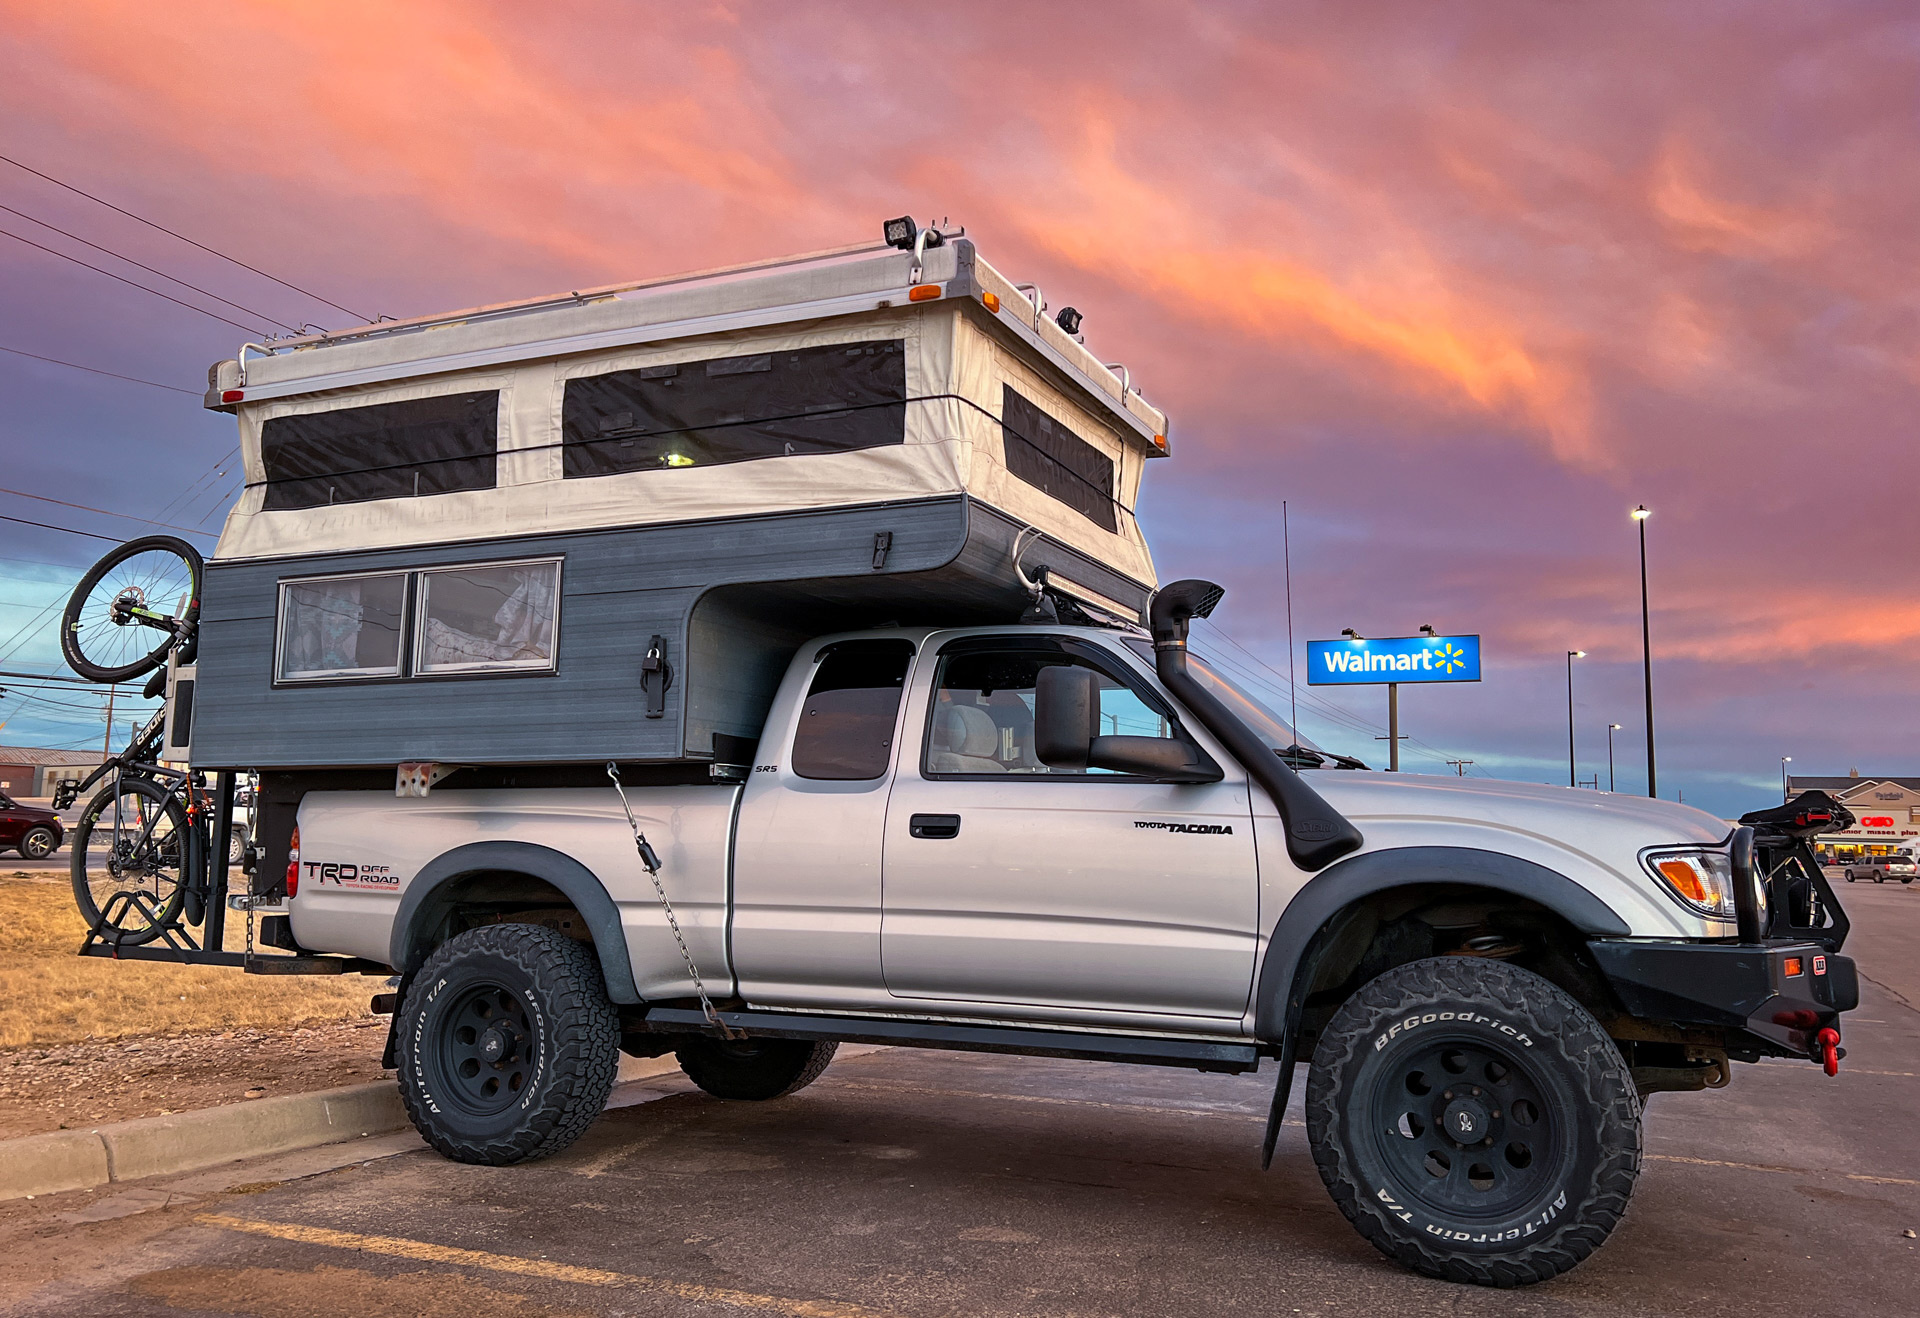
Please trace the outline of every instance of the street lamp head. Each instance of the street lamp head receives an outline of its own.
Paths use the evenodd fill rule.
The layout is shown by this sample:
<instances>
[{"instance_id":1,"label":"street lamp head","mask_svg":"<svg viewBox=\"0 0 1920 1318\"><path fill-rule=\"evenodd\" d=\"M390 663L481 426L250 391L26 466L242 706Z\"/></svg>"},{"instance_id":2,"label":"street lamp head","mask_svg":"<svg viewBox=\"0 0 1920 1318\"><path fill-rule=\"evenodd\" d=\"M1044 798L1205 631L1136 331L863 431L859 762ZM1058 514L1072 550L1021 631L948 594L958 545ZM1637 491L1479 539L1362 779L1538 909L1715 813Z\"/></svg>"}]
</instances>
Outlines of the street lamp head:
<instances>
[{"instance_id":1,"label":"street lamp head","mask_svg":"<svg viewBox=\"0 0 1920 1318\"><path fill-rule=\"evenodd\" d=\"M1621 730L1623 725L1615 723L1608 724L1609 730L1614 731Z\"/></svg>"},{"instance_id":2,"label":"street lamp head","mask_svg":"<svg viewBox=\"0 0 1920 1318\"><path fill-rule=\"evenodd\" d=\"M1635 508L1630 514L1633 520L1639 521L1643 521L1651 516L1651 512L1643 504Z\"/></svg>"},{"instance_id":3,"label":"street lamp head","mask_svg":"<svg viewBox=\"0 0 1920 1318\"><path fill-rule=\"evenodd\" d=\"M1567 651L1568 658L1574 658L1585 657L1587 652L1583 650Z\"/></svg>"},{"instance_id":4,"label":"street lamp head","mask_svg":"<svg viewBox=\"0 0 1920 1318\"><path fill-rule=\"evenodd\" d=\"M1792 756L1782 756L1782 763L1790 763L1792 760Z\"/></svg>"}]
</instances>

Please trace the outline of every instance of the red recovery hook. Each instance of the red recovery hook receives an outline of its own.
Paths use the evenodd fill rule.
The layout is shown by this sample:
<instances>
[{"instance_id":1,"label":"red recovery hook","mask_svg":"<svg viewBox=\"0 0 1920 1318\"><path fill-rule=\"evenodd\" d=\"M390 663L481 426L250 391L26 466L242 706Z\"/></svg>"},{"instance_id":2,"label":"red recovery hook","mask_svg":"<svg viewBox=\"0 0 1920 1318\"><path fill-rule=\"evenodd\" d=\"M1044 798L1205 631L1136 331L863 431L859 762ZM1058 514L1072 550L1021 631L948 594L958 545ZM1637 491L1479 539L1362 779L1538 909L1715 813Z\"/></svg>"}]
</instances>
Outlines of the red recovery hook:
<instances>
[{"instance_id":1,"label":"red recovery hook","mask_svg":"<svg viewBox=\"0 0 1920 1318\"><path fill-rule=\"evenodd\" d=\"M1836 1029L1828 1027L1822 1029L1816 1037L1816 1046L1820 1049L1823 1068L1826 1075L1830 1077L1836 1076L1839 1069L1840 1051L1838 1047L1840 1035Z\"/></svg>"}]
</instances>

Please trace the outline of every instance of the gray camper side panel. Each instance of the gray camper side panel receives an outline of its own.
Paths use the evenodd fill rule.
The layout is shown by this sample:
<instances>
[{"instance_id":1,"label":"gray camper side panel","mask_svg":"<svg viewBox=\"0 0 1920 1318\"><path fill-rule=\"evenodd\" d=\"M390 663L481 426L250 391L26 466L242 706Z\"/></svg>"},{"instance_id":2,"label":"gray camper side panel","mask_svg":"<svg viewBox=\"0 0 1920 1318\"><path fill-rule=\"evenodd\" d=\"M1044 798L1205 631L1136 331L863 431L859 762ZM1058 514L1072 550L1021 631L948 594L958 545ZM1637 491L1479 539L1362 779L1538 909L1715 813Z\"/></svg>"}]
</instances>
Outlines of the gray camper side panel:
<instances>
[{"instance_id":1,"label":"gray camper side panel","mask_svg":"<svg viewBox=\"0 0 1920 1318\"><path fill-rule=\"evenodd\" d=\"M690 648L690 617L703 594L728 583L868 579L934 571L955 561L968 539L969 503L959 496L858 508L382 551L209 564L203 591L195 758L205 768L377 767L414 759L473 764L581 763L611 759L664 761L711 755L713 732L755 735L786 657L806 632L804 599L779 621L729 614ZM433 568L545 557L561 558L555 671L536 674L380 678L275 685L276 608L282 581L345 573ZM661 718L647 718L640 665L653 635L662 635L674 674ZM877 533L891 536L881 568L874 568Z\"/></svg>"}]
</instances>

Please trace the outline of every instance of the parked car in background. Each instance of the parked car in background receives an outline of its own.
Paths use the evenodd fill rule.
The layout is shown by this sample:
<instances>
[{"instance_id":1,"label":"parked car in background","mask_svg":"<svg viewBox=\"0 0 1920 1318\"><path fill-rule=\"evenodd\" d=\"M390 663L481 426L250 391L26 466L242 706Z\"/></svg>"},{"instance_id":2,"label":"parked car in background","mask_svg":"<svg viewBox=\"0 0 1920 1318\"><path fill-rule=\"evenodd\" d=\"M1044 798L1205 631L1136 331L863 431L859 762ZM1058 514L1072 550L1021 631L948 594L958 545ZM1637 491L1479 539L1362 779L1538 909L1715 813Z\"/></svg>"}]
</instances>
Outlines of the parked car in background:
<instances>
[{"instance_id":1,"label":"parked car in background","mask_svg":"<svg viewBox=\"0 0 1920 1318\"><path fill-rule=\"evenodd\" d=\"M1891 878L1910 885L1920 872L1920 864L1913 853L1900 852L1889 855L1866 857L1849 862L1845 869L1845 877L1850 883L1862 878L1883 883Z\"/></svg>"},{"instance_id":2,"label":"parked car in background","mask_svg":"<svg viewBox=\"0 0 1920 1318\"><path fill-rule=\"evenodd\" d=\"M64 843L64 827L55 811L39 807L22 805L0 792L0 852L15 850L24 858L32 860L45 859Z\"/></svg>"}]
</instances>

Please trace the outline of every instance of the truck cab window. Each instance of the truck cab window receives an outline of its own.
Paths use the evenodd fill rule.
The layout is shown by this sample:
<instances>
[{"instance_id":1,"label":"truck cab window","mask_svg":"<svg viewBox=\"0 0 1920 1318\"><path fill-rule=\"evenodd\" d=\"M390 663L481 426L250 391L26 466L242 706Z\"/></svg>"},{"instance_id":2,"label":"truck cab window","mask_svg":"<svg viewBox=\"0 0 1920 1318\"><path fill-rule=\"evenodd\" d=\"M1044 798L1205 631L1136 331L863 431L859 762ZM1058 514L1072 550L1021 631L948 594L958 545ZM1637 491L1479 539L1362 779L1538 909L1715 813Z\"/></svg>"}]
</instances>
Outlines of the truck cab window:
<instances>
[{"instance_id":1,"label":"truck cab window","mask_svg":"<svg viewBox=\"0 0 1920 1318\"><path fill-rule=\"evenodd\" d=\"M1040 763L1033 750L1033 712L1038 671L1049 665L1092 667L1063 652L1016 649L1004 651L968 651L944 656L934 697L925 766L930 776L1020 774L1076 777L1111 776L1109 769L1061 769ZM1178 734L1169 717L1139 691L1095 668L1099 734L1169 738Z\"/></svg>"},{"instance_id":2,"label":"truck cab window","mask_svg":"<svg viewBox=\"0 0 1920 1318\"><path fill-rule=\"evenodd\" d=\"M882 777L889 767L899 705L914 649L906 640L883 639L847 642L827 647L820 659L801 712L790 761L794 774L817 780L867 780Z\"/></svg>"}]
</instances>

